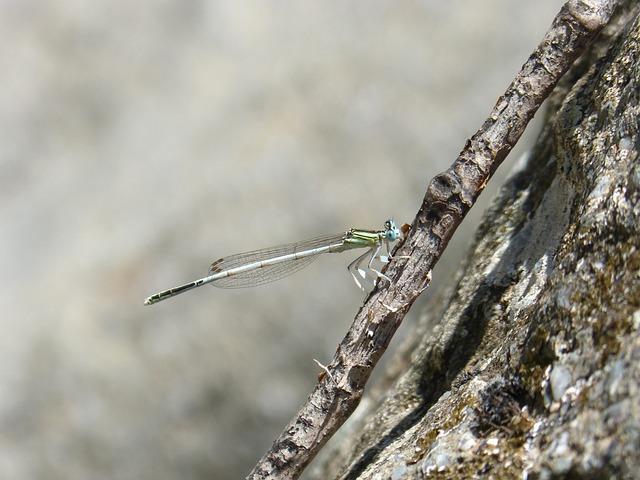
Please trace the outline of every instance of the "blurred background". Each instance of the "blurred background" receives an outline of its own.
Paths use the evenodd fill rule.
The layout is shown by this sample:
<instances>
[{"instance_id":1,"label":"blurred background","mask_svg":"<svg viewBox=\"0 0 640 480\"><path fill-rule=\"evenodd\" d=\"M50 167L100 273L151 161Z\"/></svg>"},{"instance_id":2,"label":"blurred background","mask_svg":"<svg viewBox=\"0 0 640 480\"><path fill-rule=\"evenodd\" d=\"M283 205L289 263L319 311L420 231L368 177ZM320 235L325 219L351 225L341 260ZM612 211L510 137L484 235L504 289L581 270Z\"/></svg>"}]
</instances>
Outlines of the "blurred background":
<instances>
[{"instance_id":1,"label":"blurred background","mask_svg":"<svg viewBox=\"0 0 640 480\"><path fill-rule=\"evenodd\" d=\"M246 1L0 0L0 222L1 254L0 421L0 479L234 479L246 475L310 392L319 370L313 359L328 362L364 298L345 270L354 253L326 256L291 278L255 289L223 290L205 287L150 307L141 303L148 294L197 278L220 256L358 227L377 228L391 215L401 223L413 220L429 179L452 162L544 33L562 2L464 1ZM431 296L456 267L483 206L476 207L455 238L435 275ZM385 358L409 330L418 308L406 321ZM514 152L502 170L508 171L518 153Z\"/></svg>"}]
</instances>

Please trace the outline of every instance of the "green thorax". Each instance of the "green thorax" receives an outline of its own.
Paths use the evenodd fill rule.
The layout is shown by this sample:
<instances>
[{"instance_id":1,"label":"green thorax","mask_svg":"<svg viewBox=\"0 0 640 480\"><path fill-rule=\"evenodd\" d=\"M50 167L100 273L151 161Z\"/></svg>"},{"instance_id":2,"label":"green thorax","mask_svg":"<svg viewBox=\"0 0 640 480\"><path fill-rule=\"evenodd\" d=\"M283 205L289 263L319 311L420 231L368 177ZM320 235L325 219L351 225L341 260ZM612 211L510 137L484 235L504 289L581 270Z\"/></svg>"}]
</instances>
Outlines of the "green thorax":
<instances>
[{"instance_id":1,"label":"green thorax","mask_svg":"<svg viewBox=\"0 0 640 480\"><path fill-rule=\"evenodd\" d=\"M380 244L385 235L385 231L362 230L356 229L352 229L347 231L344 238L344 243L345 249L358 248L370 248Z\"/></svg>"}]
</instances>

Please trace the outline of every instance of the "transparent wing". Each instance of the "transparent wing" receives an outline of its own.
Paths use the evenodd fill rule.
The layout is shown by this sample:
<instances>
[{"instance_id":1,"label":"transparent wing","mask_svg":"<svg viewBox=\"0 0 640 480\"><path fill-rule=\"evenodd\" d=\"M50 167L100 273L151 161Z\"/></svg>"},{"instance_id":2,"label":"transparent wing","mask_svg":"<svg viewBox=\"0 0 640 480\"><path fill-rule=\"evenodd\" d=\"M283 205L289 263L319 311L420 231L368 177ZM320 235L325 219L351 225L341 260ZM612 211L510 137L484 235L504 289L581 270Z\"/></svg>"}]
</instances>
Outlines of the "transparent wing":
<instances>
[{"instance_id":1,"label":"transparent wing","mask_svg":"<svg viewBox=\"0 0 640 480\"><path fill-rule=\"evenodd\" d=\"M221 258L213 262L209 270L209 274L217 273L244 265L298 252L333 244L341 244L344 240L345 234L318 237L305 241L299 242L243 253ZM316 259L318 255L312 255L303 258L290 260L240 273L213 281L211 284L220 288L240 288L256 286L274 281L290 275L306 266Z\"/></svg>"}]
</instances>

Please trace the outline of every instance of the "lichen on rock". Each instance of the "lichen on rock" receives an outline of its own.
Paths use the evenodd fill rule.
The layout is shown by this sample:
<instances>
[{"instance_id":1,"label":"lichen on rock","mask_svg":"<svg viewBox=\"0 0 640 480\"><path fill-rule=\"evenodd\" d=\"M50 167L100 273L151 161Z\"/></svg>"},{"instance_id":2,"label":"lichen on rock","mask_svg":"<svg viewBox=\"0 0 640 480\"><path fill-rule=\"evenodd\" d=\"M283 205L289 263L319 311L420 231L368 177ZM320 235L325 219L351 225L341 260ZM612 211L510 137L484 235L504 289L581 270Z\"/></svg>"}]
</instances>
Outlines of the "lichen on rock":
<instances>
[{"instance_id":1,"label":"lichen on rock","mask_svg":"<svg viewBox=\"0 0 640 480\"><path fill-rule=\"evenodd\" d=\"M545 125L534 149L515 170L488 211L446 302L430 306L420 322L438 324L428 335L414 336L406 346L412 358L395 382L381 397L366 400L367 410L343 437L341 446L312 471L311 477L334 478L634 478L640 470L640 303L640 104L640 24L637 5L629 1L587 54L569 72L549 102Z\"/></svg>"}]
</instances>

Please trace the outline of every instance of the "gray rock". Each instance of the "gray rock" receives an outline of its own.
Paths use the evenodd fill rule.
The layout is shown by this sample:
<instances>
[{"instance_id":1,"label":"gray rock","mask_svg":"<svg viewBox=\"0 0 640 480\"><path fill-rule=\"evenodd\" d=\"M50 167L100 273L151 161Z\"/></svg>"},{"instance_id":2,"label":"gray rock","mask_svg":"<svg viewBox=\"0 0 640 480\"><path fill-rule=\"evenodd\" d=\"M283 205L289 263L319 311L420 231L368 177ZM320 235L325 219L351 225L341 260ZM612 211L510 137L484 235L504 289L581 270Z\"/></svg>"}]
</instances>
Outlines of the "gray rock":
<instances>
[{"instance_id":1,"label":"gray rock","mask_svg":"<svg viewBox=\"0 0 640 480\"><path fill-rule=\"evenodd\" d=\"M551 371L550 376L550 384L552 396L554 401L560 401L565 391L573 383L571 371L567 367L560 365L555 365Z\"/></svg>"},{"instance_id":2,"label":"gray rock","mask_svg":"<svg viewBox=\"0 0 640 480\"><path fill-rule=\"evenodd\" d=\"M404 344L406 362L393 365L393 371L404 372L368 403L372 406L363 423L331 453L334 461L317 478L368 479L390 468L389 458L407 451L408 446L419 443L422 451L411 460L422 463L421 472L410 470L408 478L623 478L638 478L640 467L640 339L637 334L640 287L640 191L635 187L638 164L640 101L640 5L629 1L619 10L618 16L556 89L549 103L543 130L527 162L517 168L488 211L458 276L449 286L450 294L424 307L422 335L413 336ZM445 447L446 439L458 436L458 445L471 445L469 434L478 442L463 455ZM446 458L443 472L437 472L438 458ZM360 463L364 451L376 452ZM472 408L474 416L462 414Z\"/></svg>"}]
</instances>

